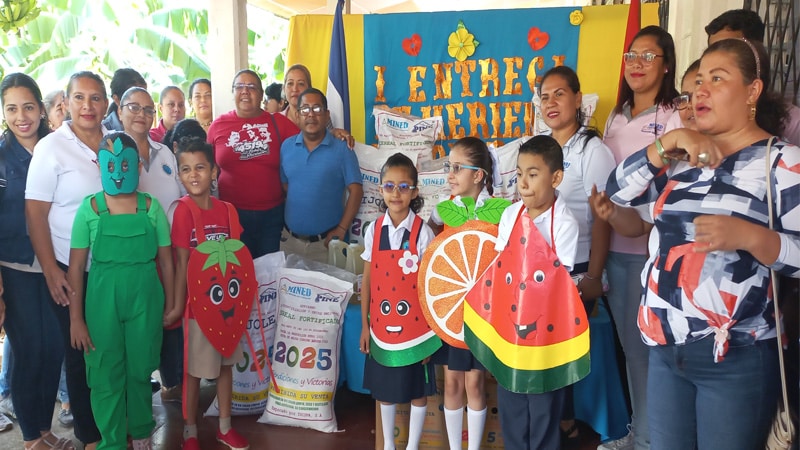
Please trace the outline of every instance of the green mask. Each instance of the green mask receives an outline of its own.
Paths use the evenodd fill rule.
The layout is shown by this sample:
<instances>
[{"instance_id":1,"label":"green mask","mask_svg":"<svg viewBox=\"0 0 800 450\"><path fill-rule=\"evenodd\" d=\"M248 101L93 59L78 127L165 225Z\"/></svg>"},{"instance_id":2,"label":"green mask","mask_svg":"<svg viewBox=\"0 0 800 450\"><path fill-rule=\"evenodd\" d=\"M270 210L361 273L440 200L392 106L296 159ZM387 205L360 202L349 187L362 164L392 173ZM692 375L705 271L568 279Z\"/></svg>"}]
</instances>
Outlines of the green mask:
<instances>
[{"instance_id":1,"label":"green mask","mask_svg":"<svg viewBox=\"0 0 800 450\"><path fill-rule=\"evenodd\" d=\"M101 174L101 181L103 189L108 195L129 194L135 192L138 186L139 178L139 156L136 149L129 147L124 147L120 139L116 139L113 143L109 142L110 149L101 149L99 153L98 158Z\"/></svg>"}]
</instances>

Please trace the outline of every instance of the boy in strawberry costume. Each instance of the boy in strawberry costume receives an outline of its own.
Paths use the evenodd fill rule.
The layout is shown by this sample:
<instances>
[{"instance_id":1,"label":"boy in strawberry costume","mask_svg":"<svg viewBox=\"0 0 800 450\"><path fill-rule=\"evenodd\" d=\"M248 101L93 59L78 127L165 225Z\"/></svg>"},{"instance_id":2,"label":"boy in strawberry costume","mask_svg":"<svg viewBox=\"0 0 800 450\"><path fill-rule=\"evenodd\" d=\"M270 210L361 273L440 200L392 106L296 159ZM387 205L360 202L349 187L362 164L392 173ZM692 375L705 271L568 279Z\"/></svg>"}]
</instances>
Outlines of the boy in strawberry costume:
<instances>
[{"instance_id":1,"label":"boy in strawberry costume","mask_svg":"<svg viewBox=\"0 0 800 450\"><path fill-rule=\"evenodd\" d=\"M214 163L212 146L197 140L177 152L179 175L188 195L179 200L173 218L172 237L177 256L176 260L175 307L166 318L171 323L184 315L185 350L184 389L184 450L200 450L197 435L197 416L200 378L217 379L217 395L220 413L217 440L233 450L248 450L248 441L231 427L232 377L232 366L242 359L243 353L239 343L246 327L257 286L252 258L248 250L238 239L242 231L236 210L233 206L210 196L212 180L217 179L218 169Z\"/></svg>"},{"instance_id":2,"label":"boy in strawberry costume","mask_svg":"<svg viewBox=\"0 0 800 450\"><path fill-rule=\"evenodd\" d=\"M96 449L126 449L127 433L132 436L134 450L152 450L150 437L155 425L152 414L150 375L158 366L162 335L161 331L165 305L172 305L173 271L168 220L158 201L148 194L137 192L140 164L135 142L125 133L113 133L103 137L98 154L103 190L84 199L76 214L72 231L68 281L74 290L70 299L71 337L73 347L84 351L94 417L102 438ZM91 249L91 265L85 289L85 321L83 304L84 292L84 272ZM163 288L156 269L156 255L163 273Z\"/></svg>"}]
</instances>

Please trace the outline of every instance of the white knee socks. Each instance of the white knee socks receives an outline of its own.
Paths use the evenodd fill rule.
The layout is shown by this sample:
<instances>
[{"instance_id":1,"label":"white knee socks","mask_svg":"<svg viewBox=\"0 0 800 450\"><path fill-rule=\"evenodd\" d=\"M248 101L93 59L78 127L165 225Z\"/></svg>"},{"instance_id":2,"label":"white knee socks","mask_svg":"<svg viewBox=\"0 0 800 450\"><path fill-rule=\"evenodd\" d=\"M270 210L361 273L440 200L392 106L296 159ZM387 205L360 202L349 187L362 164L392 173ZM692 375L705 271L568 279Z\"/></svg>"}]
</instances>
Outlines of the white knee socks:
<instances>
[{"instance_id":1,"label":"white knee socks","mask_svg":"<svg viewBox=\"0 0 800 450\"><path fill-rule=\"evenodd\" d=\"M395 450L394 436L396 405L394 404L384 405L386 404L380 404L381 417L382 421L382 428L384 444L384 450Z\"/></svg>"},{"instance_id":2,"label":"white knee socks","mask_svg":"<svg viewBox=\"0 0 800 450\"><path fill-rule=\"evenodd\" d=\"M462 450L463 415L463 410L462 408L450 410L450 409L444 408L445 421L449 445L450 450Z\"/></svg>"},{"instance_id":3,"label":"white knee socks","mask_svg":"<svg viewBox=\"0 0 800 450\"><path fill-rule=\"evenodd\" d=\"M419 445L420 440L426 414L427 406L416 406L411 403L410 410L409 434L408 443L406 450L417 450Z\"/></svg>"},{"instance_id":4,"label":"white knee socks","mask_svg":"<svg viewBox=\"0 0 800 450\"><path fill-rule=\"evenodd\" d=\"M468 429L468 450L480 450L483 435L485 422L487 411L486 407L480 411L476 411L468 407L467 409Z\"/></svg>"}]
</instances>

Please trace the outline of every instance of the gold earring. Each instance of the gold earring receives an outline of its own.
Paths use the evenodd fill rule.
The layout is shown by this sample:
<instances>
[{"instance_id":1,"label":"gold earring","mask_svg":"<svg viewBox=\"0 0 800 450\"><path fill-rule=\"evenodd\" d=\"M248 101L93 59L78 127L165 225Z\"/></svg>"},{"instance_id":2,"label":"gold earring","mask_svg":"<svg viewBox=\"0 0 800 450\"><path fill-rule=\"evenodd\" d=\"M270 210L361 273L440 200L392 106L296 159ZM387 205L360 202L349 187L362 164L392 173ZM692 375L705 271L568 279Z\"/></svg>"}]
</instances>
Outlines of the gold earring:
<instances>
[{"instance_id":1,"label":"gold earring","mask_svg":"<svg viewBox=\"0 0 800 450\"><path fill-rule=\"evenodd\" d=\"M751 104L750 107L750 120L755 120L756 116L756 108L755 104Z\"/></svg>"}]
</instances>

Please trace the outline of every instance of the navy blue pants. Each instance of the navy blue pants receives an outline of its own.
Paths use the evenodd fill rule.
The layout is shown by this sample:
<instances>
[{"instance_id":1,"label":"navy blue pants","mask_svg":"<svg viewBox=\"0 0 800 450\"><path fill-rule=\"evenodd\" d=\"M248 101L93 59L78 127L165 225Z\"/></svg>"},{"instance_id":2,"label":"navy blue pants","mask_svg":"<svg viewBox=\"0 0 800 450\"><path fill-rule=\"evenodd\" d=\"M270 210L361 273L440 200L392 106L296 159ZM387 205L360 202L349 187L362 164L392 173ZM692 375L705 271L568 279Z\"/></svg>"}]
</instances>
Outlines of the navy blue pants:
<instances>
[{"instance_id":1,"label":"navy blue pants","mask_svg":"<svg viewBox=\"0 0 800 450\"><path fill-rule=\"evenodd\" d=\"M279 251L281 234L284 226L284 204L281 204L271 209L262 211L254 210L245 210L237 208L240 222L243 229L241 240L249 250L254 259L267 254Z\"/></svg>"},{"instance_id":2,"label":"navy blue pants","mask_svg":"<svg viewBox=\"0 0 800 450\"><path fill-rule=\"evenodd\" d=\"M18 271L5 267L1 267L6 307L5 328L12 348L14 363L11 367L11 397L24 440L29 441L41 437L40 431L50 430L64 353L64 349L56 318L50 306L55 304L51 297L43 274Z\"/></svg>"},{"instance_id":3,"label":"navy blue pants","mask_svg":"<svg viewBox=\"0 0 800 450\"><path fill-rule=\"evenodd\" d=\"M178 327L174 329L164 329L163 332L159 371L161 376L162 385L169 388L176 386L182 382L183 370L183 352L184 348L183 335L183 327Z\"/></svg>"},{"instance_id":4,"label":"navy blue pants","mask_svg":"<svg viewBox=\"0 0 800 450\"><path fill-rule=\"evenodd\" d=\"M541 394L521 394L508 391L498 384L498 406L505 450L558 450L560 446L560 430L559 425L562 415L564 400L564 389Z\"/></svg>"}]
</instances>

